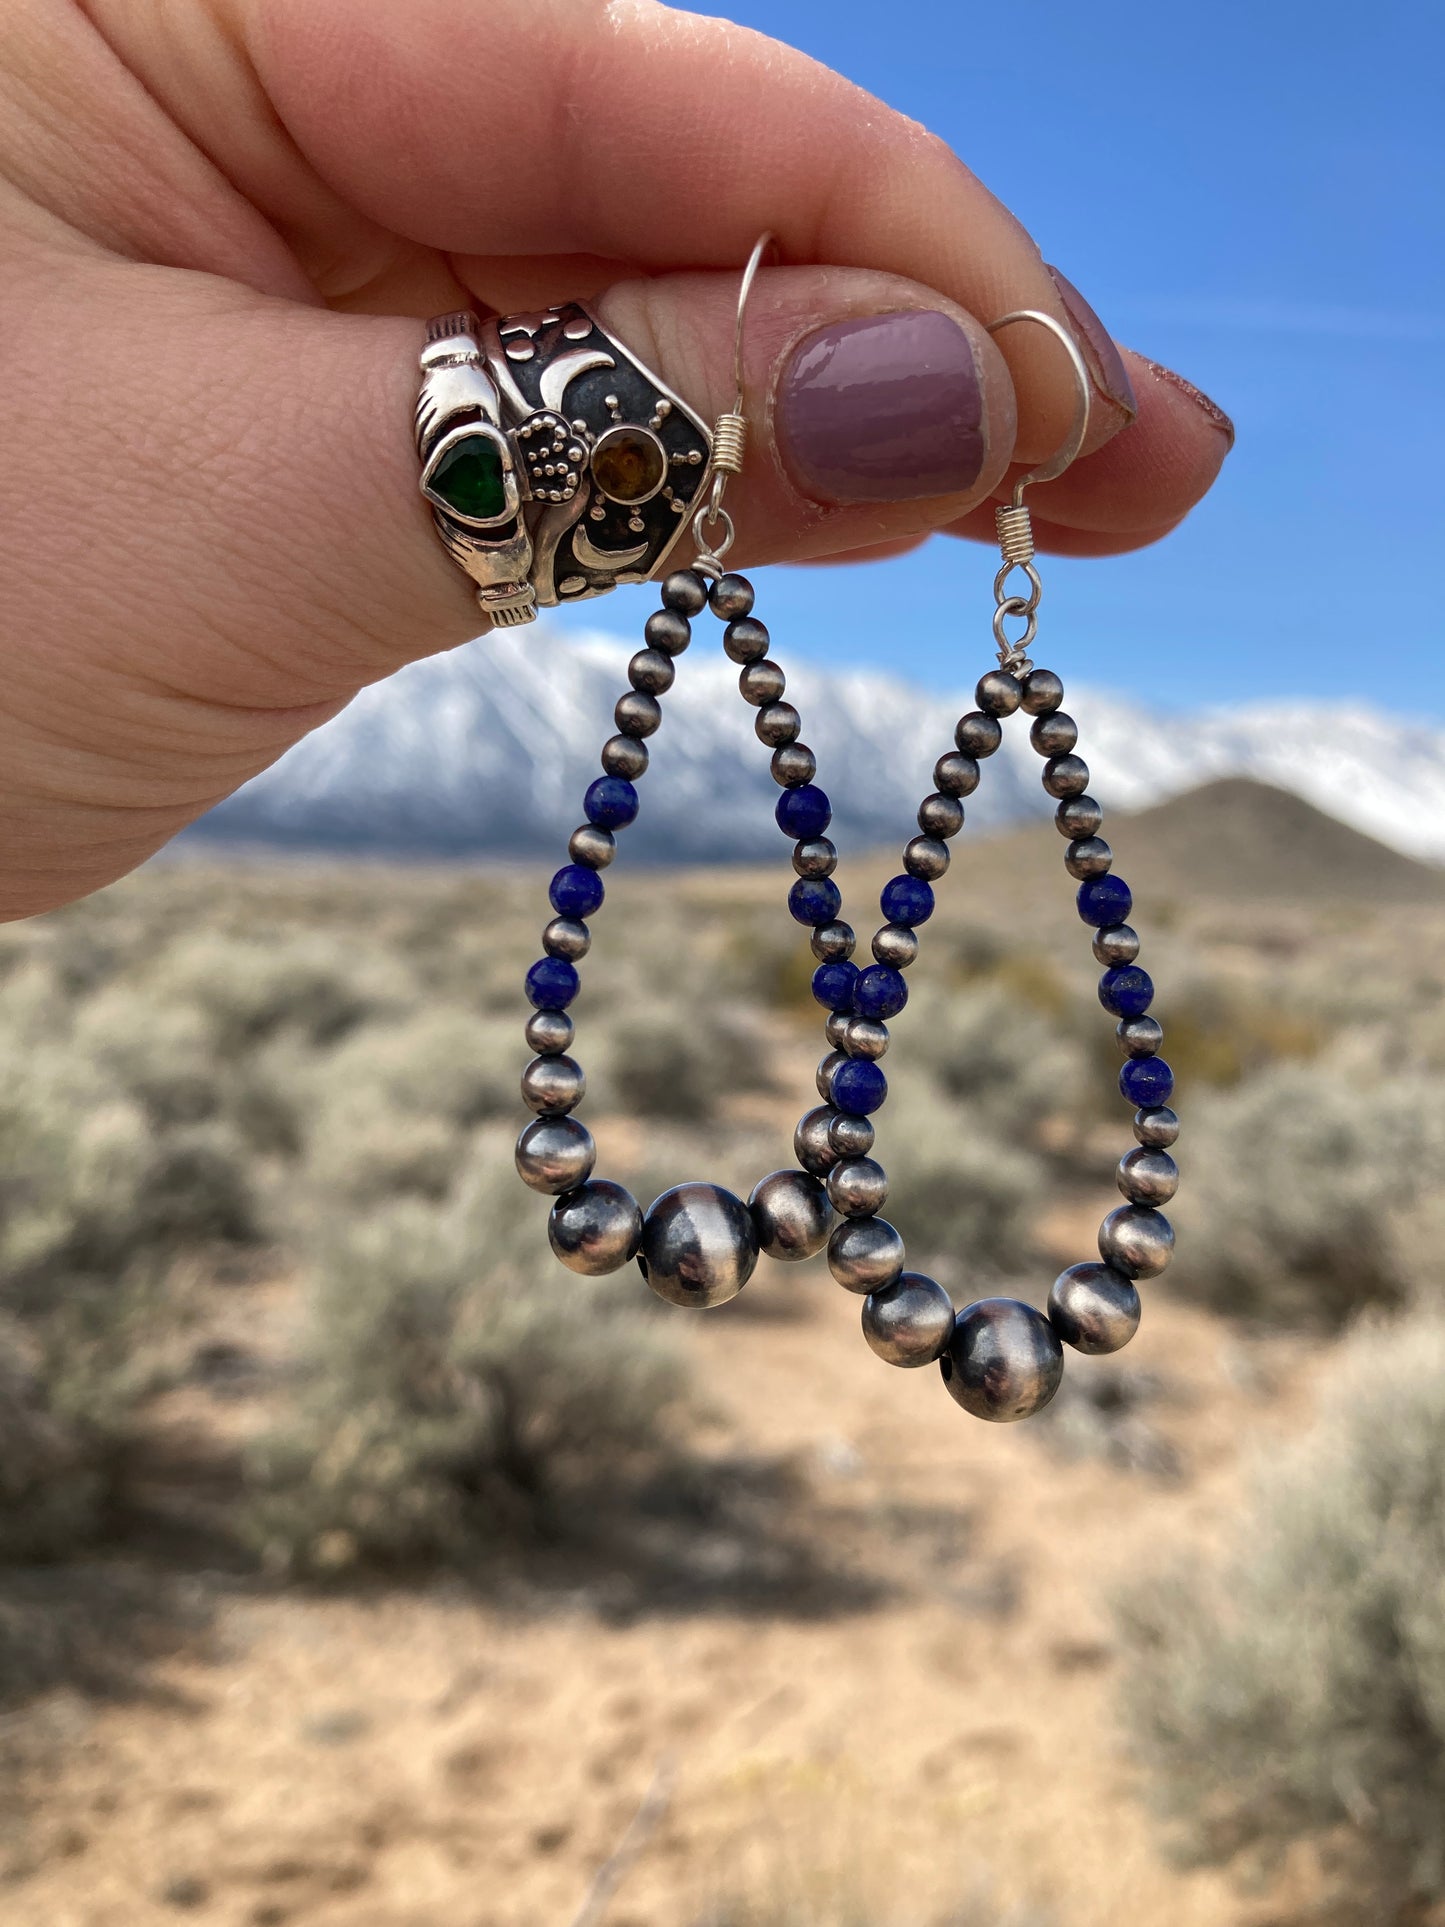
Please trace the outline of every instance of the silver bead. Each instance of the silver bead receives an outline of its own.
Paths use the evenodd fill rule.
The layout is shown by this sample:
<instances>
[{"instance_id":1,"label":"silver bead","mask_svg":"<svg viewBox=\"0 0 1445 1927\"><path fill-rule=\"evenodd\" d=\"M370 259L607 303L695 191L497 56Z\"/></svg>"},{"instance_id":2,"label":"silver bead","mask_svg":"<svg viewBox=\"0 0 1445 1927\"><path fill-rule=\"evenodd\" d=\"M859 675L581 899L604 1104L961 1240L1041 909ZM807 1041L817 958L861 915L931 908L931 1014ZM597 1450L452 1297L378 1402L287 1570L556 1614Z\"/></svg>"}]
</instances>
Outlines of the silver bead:
<instances>
[{"instance_id":1,"label":"silver bead","mask_svg":"<svg viewBox=\"0 0 1445 1927\"><path fill-rule=\"evenodd\" d=\"M962 829L965 819L964 806L953 796L936 791L920 803L916 819L920 830L927 836L946 838L954 836Z\"/></svg>"},{"instance_id":2,"label":"silver bead","mask_svg":"<svg viewBox=\"0 0 1445 1927\"><path fill-rule=\"evenodd\" d=\"M793 1146L798 1164L815 1176L824 1177L837 1162L840 1154L830 1141L830 1127L841 1115L828 1103L809 1110L799 1121L794 1133Z\"/></svg>"},{"instance_id":3,"label":"silver bead","mask_svg":"<svg viewBox=\"0 0 1445 1927\"><path fill-rule=\"evenodd\" d=\"M1053 757L1044 767L1043 786L1047 793L1057 798L1065 798L1081 795L1086 791L1089 780L1088 766L1080 757L1070 754Z\"/></svg>"},{"instance_id":4,"label":"silver bead","mask_svg":"<svg viewBox=\"0 0 1445 1927\"><path fill-rule=\"evenodd\" d=\"M662 715L660 706L654 697L632 689L620 698L615 706L614 719L618 731L628 738L642 738L653 734L660 726Z\"/></svg>"},{"instance_id":5,"label":"silver bead","mask_svg":"<svg viewBox=\"0 0 1445 1927\"><path fill-rule=\"evenodd\" d=\"M872 941L872 954L877 962L898 969L905 969L915 961L919 947L919 939L916 931L908 925L892 923L879 928Z\"/></svg>"},{"instance_id":6,"label":"silver bead","mask_svg":"<svg viewBox=\"0 0 1445 1927\"><path fill-rule=\"evenodd\" d=\"M1104 820L1102 806L1092 797L1086 794L1067 797L1059 803L1054 819L1058 833L1071 840L1078 840L1096 835Z\"/></svg>"},{"instance_id":7,"label":"silver bead","mask_svg":"<svg viewBox=\"0 0 1445 1927\"><path fill-rule=\"evenodd\" d=\"M853 1019L848 1011L830 1011L825 1022L825 1034L834 1051L844 1051L847 1027Z\"/></svg>"},{"instance_id":8,"label":"silver bead","mask_svg":"<svg viewBox=\"0 0 1445 1927\"><path fill-rule=\"evenodd\" d=\"M793 868L798 875L807 878L825 877L831 875L837 866L838 854L835 845L826 837L801 840L795 844L792 856Z\"/></svg>"},{"instance_id":9,"label":"silver bead","mask_svg":"<svg viewBox=\"0 0 1445 1927\"><path fill-rule=\"evenodd\" d=\"M847 1021L841 1047L851 1057L876 1061L886 1053L890 1042L890 1033L884 1023L855 1015Z\"/></svg>"},{"instance_id":10,"label":"silver bead","mask_svg":"<svg viewBox=\"0 0 1445 1927\"><path fill-rule=\"evenodd\" d=\"M815 1074L815 1085L820 1096L827 1100L830 1095L830 1083L833 1072L847 1060L842 1050L834 1050L827 1054L818 1064Z\"/></svg>"},{"instance_id":11,"label":"silver bead","mask_svg":"<svg viewBox=\"0 0 1445 1927\"><path fill-rule=\"evenodd\" d=\"M1108 966L1122 965L1134 961L1140 949L1140 938L1130 925L1120 924L1104 927L1095 933L1092 944L1093 953L1097 961Z\"/></svg>"},{"instance_id":12,"label":"silver bead","mask_svg":"<svg viewBox=\"0 0 1445 1927\"><path fill-rule=\"evenodd\" d=\"M659 1197L644 1215L639 1263L650 1289L669 1302L692 1308L707 1308L734 1298L752 1275L758 1258L758 1238L750 1212L739 1198L717 1185L694 1182L676 1186Z\"/></svg>"},{"instance_id":13,"label":"silver bead","mask_svg":"<svg viewBox=\"0 0 1445 1927\"><path fill-rule=\"evenodd\" d=\"M1141 1307L1138 1292L1131 1280L1104 1264L1082 1263L1065 1270L1053 1283L1048 1302L1049 1320L1061 1340L1086 1355L1103 1355L1118 1351L1132 1338L1140 1323Z\"/></svg>"},{"instance_id":14,"label":"silver bead","mask_svg":"<svg viewBox=\"0 0 1445 1927\"><path fill-rule=\"evenodd\" d=\"M1030 730L1030 742L1037 752L1046 757L1058 757L1074 749L1078 739L1078 728L1073 718L1064 711L1038 715Z\"/></svg>"},{"instance_id":15,"label":"silver bead","mask_svg":"<svg viewBox=\"0 0 1445 1927\"><path fill-rule=\"evenodd\" d=\"M574 1189L589 1177L595 1162L595 1146L589 1132L575 1119L567 1117L537 1119L524 1128L517 1142L515 1157L517 1170L525 1183L535 1190L558 1194Z\"/></svg>"},{"instance_id":16,"label":"silver bead","mask_svg":"<svg viewBox=\"0 0 1445 1927\"><path fill-rule=\"evenodd\" d=\"M936 1360L948 1344L954 1329L954 1310L947 1292L934 1280L922 1274L905 1272L892 1284L866 1296L862 1309L862 1329L869 1347L886 1362L904 1368L916 1368Z\"/></svg>"},{"instance_id":17,"label":"silver bead","mask_svg":"<svg viewBox=\"0 0 1445 1927\"><path fill-rule=\"evenodd\" d=\"M606 774L632 779L646 772L650 758L646 745L631 735L619 734L610 738L604 743L600 759Z\"/></svg>"},{"instance_id":18,"label":"silver bead","mask_svg":"<svg viewBox=\"0 0 1445 1927\"><path fill-rule=\"evenodd\" d=\"M741 671L738 681L740 693L749 704L760 707L777 701L783 696L786 686L786 676L780 665L769 659L749 664Z\"/></svg>"},{"instance_id":19,"label":"silver bead","mask_svg":"<svg viewBox=\"0 0 1445 1927\"><path fill-rule=\"evenodd\" d=\"M933 778L936 789L954 799L969 795L977 788L981 774L975 757L964 753L949 753L940 758L934 767Z\"/></svg>"},{"instance_id":20,"label":"silver bead","mask_svg":"<svg viewBox=\"0 0 1445 1927\"><path fill-rule=\"evenodd\" d=\"M1112 851L1110 845L1102 838L1091 836L1071 841L1066 849L1065 866L1070 875L1081 880L1106 874L1112 867Z\"/></svg>"},{"instance_id":21,"label":"silver bead","mask_svg":"<svg viewBox=\"0 0 1445 1927\"><path fill-rule=\"evenodd\" d=\"M1146 1015L1141 1017L1121 1019L1116 1026L1115 1035L1124 1054L1130 1058L1145 1057L1155 1055L1163 1043L1163 1030L1157 1019Z\"/></svg>"},{"instance_id":22,"label":"silver bead","mask_svg":"<svg viewBox=\"0 0 1445 1927\"><path fill-rule=\"evenodd\" d=\"M609 1180L591 1180L560 1198L549 1213L548 1236L552 1251L567 1268L584 1275L597 1276L617 1270L637 1255L642 1233L642 1216L636 1200L625 1188Z\"/></svg>"},{"instance_id":23,"label":"silver bead","mask_svg":"<svg viewBox=\"0 0 1445 1927\"><path fill-rule=\"evenodd\" d=\"M1101 1256L1105 1262L1132 1278L1153 1278L1165 1270L1173 1253L1174 1233L1168 1220L1156 1210L1139 1205L1125 1205L1111 1212L1101 1224L1098 1243Z\"/></svg>"},{"instance_id":24,"label":"silver bead","mask_svg":"<svg viewBox=\"0 0 1445 1927\"><path fill-rule=\"evenodd\" d=\"M1169 1106L1145 1107L1137 1111L1133 1120L1134 1135L1141 1146L1152 1149L1164 1149L1172 1146L1178 1139L1180 1122L1176 1113Z\"/></svg>"},{"instance_id":25,"label":"silver bead","mask_svg":"<svg viewBox=\"0 0 1445 1927\"><path fill-rule=\"evenodd\" d=\"M836 1158L854 1158L866 1155L873 1148L876 1132L871 1119L865 1116L833 1111L826 1138Z\"/></svg>"},{"instance_id":26,"label":"silver bead","mask_svg":"<svg viewBox=\"0 0 1445 1927\"><path fill-rule=\"evenodd\" d=\"M571 1111L586 1093L586 1078L581 1066L569 1056L560 1053L535 1056L522 1073L521 1094L529 1109L543 1116L558 1116Z\"/></svg>"},{"instance_id":27,"label":"silver bead","mask_svg":"<svg viewBox=\"0 0 1445 1927\"><path fill-rule=\"evenodd\" d=\"M850 958L856 945L856 935L851 925L841 919L814 927L809 944L816 958L824 962L842 961Z\"/></svg>"},{"instance_id":28,"label":"silver bead","mask_svg":"<svg viewBox=\"0 0 1445 1927\"><path fill-rule=\"evenodd\" d=\"M1020 681L1010 671L1000 668L986 672L976 685L975 700L979 709L994 717L1008 715L1017 710L1022 700L1023 690Z\"/></svg>"},{"instance_id":29,"label":"silver bead","mask_svg":"<svg viewBox=\"0 0 1445 1927\"><path fill-rule=\"evenodd\" d=\"M889 1222L874 1216L846 1219L834 1230L828 1244L828 1263L834 1279L846 1289L862 1294L871 1292L896 1280L902 1273L906 1255L903 1238Z\"/></svg>"},{"instance_id":30,"label":"silver bead","mask_svg":"<svg viewBox=\"0 0 1445 1927\"><path fill-rule=\"evenodd\" d=\"M806 744L794 742L782 745L774 751L770 764L770 771L774 781L783 787L796 788L813 780L817 768L815 755Z\"/></svg>"},{"instance_id":31,"label":"silver bead","mask_svg":"<svg viewBox=\"0 0 1445 1927\"><path fill-rule=\"evenodd\" d=\"M590 948L591 938L589 927L579 919L559 916L551 920L545 927L542 934L543 947L548 955L575 961L586 955Z\"/></svg>"},{"instance_id":32,"label":"silver bead","mask_svg":"<svg viewBox=\"0 0 1445 1927\"><path fill-rule=\"evenodd\" d=\"M882 1166L870 1157L858 1157L840 1161L827 1175L827 1194L834 1209L845 1218L860 1218L874 1215L886 1201L888 1190L887 1176Z\"/></svg>"},{"instance_id":33,"label":"silver bead","mask_svg":"<svg viewBox=\"0 0 1445 1927\"><path fill-rule=\"evenodd\" d=\"M602 869L611 864L616 853L616 841L612 832L589 823L580 826L572 833L568 846L569 857L575 862L594 869Z\"/></svg>"},{"instance_id":34,"label":"silver bead","mask_svg":"<svg viewBox=\"0 0 1445 1927\"><path fill-rule=\"evenodd\" d=\"M955 729L955 743L958 750L967 757L975 759L985 758L995 753L1000 746L1002 739L1001 725L995 716L977 710L963 715Z\"/></svg>"},{"instance_id":35,"label":"silver bead","mask_svg":"<svg viewBox=\"0 0 1445 1927\"><path fill-rule=\"evenodd\" d=\"M769 631L761 622L748 616L730 622L725 629L723 639L724 651L737 664L746 664L763 660L767 656L770 640Z\"/></svg>"},{"instance_id":36,"label":"silver bead","mask_svg":"<svg viewBox=\"0 0 1445 1927\"><path fill-rule=\"evenodd\" d=\"M1028 713L1036 716L1057 710L1064 697L1064 685L1056 673L1046 669L1036 669L1023 678L1022 708Z\"/></svg>"},{"instance_id":37,"label":"silver bead","mask_svg":"<svg viewBox=\"0 0 1445 1927\"><path fill-rule=\"evenodd\" d=\"M1124 1197L1134 1204L1155 1206L1167 1203L1176 1193L1180 1179L1177 1164L1167 1151L1140 1146L1127 1153L1121 1160L1117 1172L1117 1185Z\"/></svg>"},{"instance_id":38,"label":"silver bead","mask_svg":"<svg viewBox=\"0 0 1445 1927\"><path fill-rule=\"evenodd\" d=\"M710 589L708 599L713 612L721 619L730 620L749 615L754 605L755 593L749 580L740 574L728 573L715 580Z\"/></svg>"},{"instance_id":39,"label":"silver bead","mask_svg":"<svg viewBox=\"0 0 1445 1927\"><path fill-rule=\"evenodd\" d=\"M774 1172L759 1182L749 1197L748 1204L761 1251L775 1260L786 1262L803 1260L816 1254L827 1241L833 1217L827 1193L817 1177L803 1170L782 1170Z\"/></svg>"},{"instance_id":40,"label":"silver bead","mask_svg":"<svg viewBox=\"0 0 1445 1927\"><path fill-rule=\"evenodd\" d=\"M951 1396L973 1416L996 1422L1010 1422L1030 1417L1047 1405L1058 1389L1064 1369L1061 1342L1049 1322L1032 1307L1016 1300L996 1298L979 1301L958 1312L947 1347L940 1358L942 1374Z\"/></svg>"},{"instance_id":41,"label":"silver bead","mask_svg":"<svg viewBox=\"0 0 1445 1927\"><path fill-rule=\"evenodd\" d=\"M800 714L792 704L780 701L767 703L760 708L755 719L755 734L765 745L776 746L794 742L801 728Z\"/></svg>"},{"instance_id":42,"label":"silver bead","mask_svg":"<svg viewBox=\"0 0 1445 1927\"><path fill-rule=\"evenodd\" d=\"M706 580L695 570L683 569L671 572L664 580L660 591L666 607L687 616L699 614L707 602L708 593Z\"/></svg>"},{"instance_id":43,"label":"silver bead","mask_svg":"<svg viewBox=\"0 0 1445 1927\"><path fill-rule=\"evenodd\" d=\"M533 1051L542 1054L564 1053L570 1046L575 1036L575 1024L565 1011L534 1011L528 1019L525 1030L526 1042Z\"/></svg>"},{"instance_id":44,"label":"silver bead","mask_svg":"<svg viewBox=\"0 0 1445 1927\"><path fill-rule=\"evenodd\" d=\"M937 838L921 835L911 839L905 847L903 854L904 869L912 876L926 880L932 880L942 876L949 867L950 853L946 844Z\"/></svg>"},{"instance_id":45,"label":"silver bead","mask_svg":"<svg viewBox=\"0 0 1445 1927\"><path fill-rule=\"evenodd\" d=\"M649 615L644 628L645 638L650 648L672 657L686 650L691 640L691 626L684 612L673 608L666 608Z\"/></svg>"},{"instance_id":46,"label":"silver bead","mask_svg":"<svg viewBox=\"0 0 1445 1927\"><path fill-rule=\"evenodd\" d=\"M636 653L629 662L628 674L633 690L654 696L664 693L672 686L677 673L671 657L660 648L650 647Z\"/></svg>"}]
</instances>

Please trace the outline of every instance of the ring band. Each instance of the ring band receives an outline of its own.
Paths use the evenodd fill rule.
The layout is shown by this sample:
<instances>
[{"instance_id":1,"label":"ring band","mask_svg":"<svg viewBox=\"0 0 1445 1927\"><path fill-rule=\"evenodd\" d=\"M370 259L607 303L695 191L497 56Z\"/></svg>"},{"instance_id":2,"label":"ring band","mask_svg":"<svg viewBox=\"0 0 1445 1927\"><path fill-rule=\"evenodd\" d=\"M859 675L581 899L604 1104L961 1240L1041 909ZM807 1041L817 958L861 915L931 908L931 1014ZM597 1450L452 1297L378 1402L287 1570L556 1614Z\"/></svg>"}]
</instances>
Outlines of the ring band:
<instances>
[{"instance_id":1,"label":"ring band","mask_svg":"<svg viewBox=\"0 0 1445 1927\"><path fill-rule=\"evenodd\" d=\"M712 441L704 422L632 355L583 303L566 303L538 312L480 322L470 311L439 316L428 324L414 428L423 489L443 545L476 585L478 603L495 625L513 626L534 620L538 609L589 599L656 573L683 530L708 476Z\"/></svg>"}]
</instances>

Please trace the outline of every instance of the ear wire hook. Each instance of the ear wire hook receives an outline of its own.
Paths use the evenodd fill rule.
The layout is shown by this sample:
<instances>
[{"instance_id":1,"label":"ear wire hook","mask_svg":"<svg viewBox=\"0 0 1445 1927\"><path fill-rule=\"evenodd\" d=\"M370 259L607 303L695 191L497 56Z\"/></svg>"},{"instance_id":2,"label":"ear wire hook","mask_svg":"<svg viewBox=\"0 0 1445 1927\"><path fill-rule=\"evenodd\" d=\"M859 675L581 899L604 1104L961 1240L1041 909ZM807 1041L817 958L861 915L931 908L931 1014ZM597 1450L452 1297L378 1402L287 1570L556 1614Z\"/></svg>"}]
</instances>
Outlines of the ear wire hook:
<instances>
[{"instance_id":1,"label":"ear wire hook","mask_svg":"<svg viewBox=\"0 0 1445 1927\"><path fill-rule=\"evenodd\" d=\"M732 410L719 416L714 426L711 463L712 479L709 498L693 517L693 532L699 551L695 565L703 574L722 574L722 558L735 540L732 519L722 505L728 478L741 473L746 449L747 423L744 411L743 348L746 311L759 267L774 236L766 230L755 243L741 278L736 312L734 346L735 403ZM711 541L705 533L709 526L718 532Z\"/></svg>"},{"instance_id":2,"label":"ear wire hook","mask_svg":"<svg viewBox=\"0 0 1445 1927\"><path fill-rule=\"evenodd\" d=\"M1048 330L1062 346L1069 359L1076 386L1074 414L1067 439L1050 460L1032 470L1014 484L1012 495L1013 508L1021 507L1024 489L1060 477L1079 455L1086 437L1089 423L1091 392L1090 378L1077 343L1070 332L1053 317L1043 311L1026 309L1011 312L986 327L991 337L1015 322L1034 322Z\"/></svg>"}]
</instances>

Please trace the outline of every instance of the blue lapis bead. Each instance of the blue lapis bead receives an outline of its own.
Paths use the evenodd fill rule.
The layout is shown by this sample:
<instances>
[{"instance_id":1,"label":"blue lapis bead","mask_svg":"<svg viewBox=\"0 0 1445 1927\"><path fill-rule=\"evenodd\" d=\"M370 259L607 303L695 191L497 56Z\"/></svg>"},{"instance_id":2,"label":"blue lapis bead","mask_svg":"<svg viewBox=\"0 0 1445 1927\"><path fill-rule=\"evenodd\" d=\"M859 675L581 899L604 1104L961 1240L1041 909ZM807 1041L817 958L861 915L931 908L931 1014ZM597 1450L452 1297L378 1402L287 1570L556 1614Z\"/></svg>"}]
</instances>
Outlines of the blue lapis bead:
<instances>
[{"instance_id":1,"label":"blue lapis bead","mask_svg":"<svg viewBox=\"0 0 1445 1927\"><path fill-rule=\"evenodd\" d=\"M775 810L775 818L780 829L788 836L795 839L809 839L821 836L830 825L832 814L829 798L821 788L812 783L785 790L778 800Z\"/></svg>"},{"instance_id":2,"label":"blue lapis bead","mask_svg":"<svg viewBox=\"0 0 1445 1927\"><path fill-rule=\"evenodd\" d=\"M556 871L549 887L549 901L559 916L584 919L594 914L603 902L604 886L602 878L595 870L579 864L571 864Z\"/></svg>"},{"instance_id":3,"label":"blue lapis bead","mask_svg":"<svg viewBox=\"0 0 1445 1927\"><path fill-rule=\"evenodd\" d=\"M850 961L843 961L820 964L814 971L811 982L812 993L816 1001L830 1011L844 1011L853 1008L855 987L859 974L858 966Z\"/></svg>"},{"instance_id":4,"label":"blue lapis bead","mask_svg":"<svg viewBox=\"0 0 1445 1927\"><path fill-rule=\"evenodd\" d=\"M1086 925L1097 928L1106 928L1126 920L1133 906L1132 892L1123 880L1113 873L1085 880L1080 886L1076 898L1079 915Z\"/></svg>"},{"instance_id":5,"label":"blue lapis bead","mask_svg":"<svg viewBox=\"0 0 1445 1927\"><path fill-rule=\"evenodd\" d=\"M854 1010L867 1019L883 1021L901 1012L908 1000L908 988L902 973L888 966L872 965L859 973L854 992Z\"/></svg>"},{"instance_id":6,"label":"blue lapis bead","mask_svg":"<svg viewBox=\"0 0 1445 1927\"><path fill-rule=\"evenodd\" d=\"M836 918L841 907L841 894L836 884L829 878L801 878L793 885L788 898L789 911L795 920L803 924L814 926L832 921Z\"/></svg>"},{"instance_id":7,"label":"blue lapis bead","mask_svg":"<svg viewBox=\"0 0 1445 1927\"><path fill-rule=\"evenodd\" d=\"M536 962L528 971L525 981L526 995L533 1006L540 1010L563 1010L575 998L580 987L579 974L571 962L559 958L545 957Z\"/></svg>"},{"instance_id":8,"label":"blue lapis bead","mask_svg":"<svg viewBox=\"0 0 1445 1927\"><path fill-rule=\"evenodd\" d=\"M866 1115L876 1111L884 1104L887 1094L887 1080L878 1063L864 1059L847 1059L838 1065L833 1072L829 1087L831 1102L838 1111L860 1115Z\"/></svg>"},{"instance_id":9,"label":"blue lapis bead","mask_svg":"<svg viewBox=\"0 0 1445 1927\"><path fill-rule=\"evenodd\" d=\"M628 779L602 775L587 788L584 800L584 811L590 823L602 828L611 829L625 827L635 821L639 808L639 798L635 787Z\"/></svg>"},{"instance_id":10,"label":"blue lapis bead","mask_svg":"<svg viewBox=\"0 0 1445 1927\"><path fill-rule=\"evenodd\" d=\"M1108 969L1101 977L1098 989L1099 999L1105 1010L1120 1018L1141 1017L1149 1008L1154 998L1154 985L1148 973L1136 964Z\"/></svg>"},{"instance_id":11,"label":"blue lapis bead","mask_svg":"<svg viewBox=\"0 0 1445 1927\"><path fill-rule=\"evenodd\" d=\"M1120 1070L1119 1087L1125 1099L1137 1108L1146 1109L1167 1104L1174 1090L1174 1074L1164 1059L1154 1056L1129 1059Z\"/></svg>"},{"instance_id":12,"label":"blue lapis bead","mask_svg":"<svg viewBox=\"0 0 1445 1927\"><path fill-rule=\"evenodd\" d=\"M933 890L927 881L902 873L888 882L881 893L880 905L886 921L907 925L911 927L926 921L933 913L935 902Z\"/></svg>"}]
</instances>

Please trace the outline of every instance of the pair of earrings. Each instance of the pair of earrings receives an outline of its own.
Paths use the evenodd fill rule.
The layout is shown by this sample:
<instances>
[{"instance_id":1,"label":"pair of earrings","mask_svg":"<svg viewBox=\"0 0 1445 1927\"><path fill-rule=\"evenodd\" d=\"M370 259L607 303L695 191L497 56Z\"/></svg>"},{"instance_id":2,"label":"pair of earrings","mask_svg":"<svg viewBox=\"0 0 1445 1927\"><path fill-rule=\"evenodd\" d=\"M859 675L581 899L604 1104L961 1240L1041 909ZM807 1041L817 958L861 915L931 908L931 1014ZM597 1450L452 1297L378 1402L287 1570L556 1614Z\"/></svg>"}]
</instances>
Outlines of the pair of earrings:
<instances>
[{"instance_id":1,"label":"pair of earrings","mask_svg":"<svg viewBox=\"0 0 1445 1927\"><path fill-rule=\"evenodd\" d=\"M755 617L753 585L723 565L734 531L723 503L728 479L741 472L746 440L740 365L736 406L714 429L708 496L691 520L698 551L692 566L667 574L622 695L564 865L551 880L542 958L527 972L528 1044L537 1053L522 1076L522 1097L535 1115L517 1141L516 1166L527 1185L554 1196L547 1233L558 1260L583 1275L606 1274L636 1260L651 1290L677 1306L710 1307L737 1295L763 1255L791 1263L825 1250L833 1278L862 1298L862 1333L879 1358L907 1369L937 1362L953 1399L975 1416L1000 1422L1029 1417L1051 1401L1062 1379L1065 1344L1084 1354L1114 1353L1131 1339L1141 1318L1138 1282L1161 1274L1171 1257L1174 1233L1160 1208L1177 1189L1172 1073L1159 1053L1164 1034L1150 1011L1155 987L1138 960L1129 886L1116 874L1059 676L1030 661L1041 591L1025 490L1062 473L1083 445L1088 419L1089 378L1073 339L1050 315L1023 309L994 322L990 333L1023 321L1046 327L1069 356L1078 394L1069 439L1053 460L1022 477L995 516L1001 552L991 625L998 653L936 767L897 875L881 891L881 924L861 965L836 880L830 806L763 623ZM883 1215L888 1177L874 1156L875 1118L886 1102L889 1024L908 1004L907 978L971 796L1014 713L1027 714L1082 922L1092 931L1102 1007L1116 1019L1121 1095L1132 1108L1135 1145L1119 1162L1116 1181L1125 1201L1099 1227L1099 1260L1073 1264L1054 1281L1044 1312L1016 1299L989 1297L957 1309L937 1281L907 1269L904 1237ZM707 1181L678 1184L643 1209L621 1184L594 1176L595 1143L572 1113L585 1093L585 1075L573 1056L572 1004L619 833L634 820L664 697L704 608L724 623L723 640L780 790L775 820L793 846L789 914L811 931L813 996L826 1013L827 1052L816 1071L819 1102L798 1120L793 1166L764 1175L746 1200ZM745 271L738 306L738 343L749 291L768 237L763 237ZM1017 569L1027 590L1008 588Z\"/></svg>"}]
</instances>

